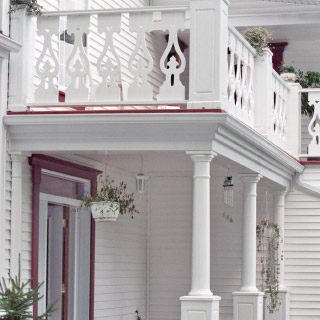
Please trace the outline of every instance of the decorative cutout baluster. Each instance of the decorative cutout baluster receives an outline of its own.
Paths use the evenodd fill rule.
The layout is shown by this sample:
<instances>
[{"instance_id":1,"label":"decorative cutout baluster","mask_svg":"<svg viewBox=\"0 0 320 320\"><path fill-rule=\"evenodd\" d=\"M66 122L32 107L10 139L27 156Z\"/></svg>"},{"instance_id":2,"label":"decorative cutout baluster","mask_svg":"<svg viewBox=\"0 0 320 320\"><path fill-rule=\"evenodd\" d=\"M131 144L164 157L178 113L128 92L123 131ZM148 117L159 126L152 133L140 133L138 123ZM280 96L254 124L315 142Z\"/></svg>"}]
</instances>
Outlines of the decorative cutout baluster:
<instances>
[{"instance_id":1,"label":"decorative cutout baluster","mask_svg":"<svg viewBox=\"0 0 320 320\"><path fill-rule=\"evenodd\" d=\"M104 48L97 62L97 68L98 72L102 78L102 81L97 89L96 96L96 101L120 101L120 89L118 85L115 80L115 78L120 71L120 60L118 55L115 50L113 40L113 35L115 32L120 33L121 15L114 15L98 14L98 31L101 33L105 33L105 43ZM110 56L107 56L108 50L113 56L116 64L114 64ZM106 62L103 61L106 57Z\"/></svg>"},{"instance_id":2,"label":"decorative cutout baluster","mask_svg":"<svg viewBox=\"0 0 320 320\"><path fill-rule=\"evenodd\" d=\"M185 28L185 12L177 13L163 12L161 16L162 28L163 31L169 30L168 44L160 60L160 68L162 72L166 75L166 79L162 86L160 87L160 91L157 100L185 100L185 88L182 84L180 80L180 75L184 72L186 65L186 60L183 54L179 45L178 38L178 31L179 29L183 31ZM173 54L170 58L168 62L167 60L173 47L179 58L178 61Z\"/></svg>"},{"instance_id":3,"label":"decorative cutout baluster","mask_svg":"<svg viewBox=\"0 0 320 320\"><path fill-rule=\"evenodd\" d=\"M153 59L147 47L146 42L146 31L152 31L153 23L153 13L146 12L148 13L130 13L129 15L130 21L129 19L130 32L137 32L137 39L135 48L129 60L129 68L130 72L134 75L134 79L128 90L128 100L133 101L153 101L153 89L150 85L147 80L148 74L152 71L153 67ZM145 57L138 56L139 49L140 49ZM134 59L137 57L137 62L134 67Z\"/></svg>"},{"instance_id":4,"label":"decorative cutout baluster","mask_svg":"<svg viewBox=\"0 0 320 320\"><path fill-rule=\"evenodd\" d=\"M320 93L318 92L309 92L308 95L309 104L314 106L314 113L308 127L309 134L312 136L312 140L310 144L309 143L308 152L310 154L319 154L320 152L320 121Z\"/></svg>"},{"instance_id":5,"label":"decorative cutout baluster","mask_svg":"<svg viewBox=\"0 0 320 320\"><path fill-rule=\"evenodd\" d=\"M228 98L229 104L229 112L233 114L235 114L235 100L236 84L235 63L235 55L236 39L234 35L230 32L229 33L229 48L228 46L230 53L229 65L228 86L228 90L229 100Z\"/></svg>"},{"instance_id":6,"label":"decorative cutout baluster","mask_svg":"<svg viewBox=\"0 0 320 320\"><path fill-rule=\"evenodd\" d=\"M249 123L252 127L254 123L254 95L253 88L254 68L254 56L251 54L249 54L249 65L248 63L249 69L249 75L248 90L248 94L249 98L248 103Z\"/></svg>"},{"instance_id":7,"label":"decorative cutout baluster","mask_svg":"<svg viewBox=\"0 0 320 320\"><path fill-rule=\"evenodd\" d=\"M236 45L236 50L235 52L237 60L236 69L236 116L241 119L242 115L242 82L241 78L242 78L241 74L242 62L241 58L242 56L242 44L238 39Z\"/></svg>"},{"instance_id":8,"label":"decorative cutout baluster","mask_svg":"<svg viewBox=\"0 0 320 320\"><path fill-rule=\"evenodd\" d=\"M66 89L66 102L88 101L88 96L89 92L88 87L86 83L87 77L89 73L89 61L83 45L83 35L89 33L90 15L86 16L68 16L67 24L68 26L68 34L74 35L74 41L73 48L67 60L66 65L66 69L71 78L71 82L70 86Z\"/></svg>"},{"instance_id":9,"label":"decorative cutout baluster","mask_svg":"<svg viewBox=\"0 0 320 320\"><path fill-rule=\"evenodd\" d=\"M248 78L247 80L248 74L248 58L249 52L247 48L243 47L243 51L242 70L241 69L242 77L241 81L242 101L242 115L241 120L246 123L248 123L248 111L249 113L248 106L248 102L249 98L248 91L248 82L247 84Z\"/></svg>"},{"instance_id":10,"label":"decorative cutout baluster","mask_svg":"<svg viewBox=\"0 0 320 320\"><path fill-rule=\"evenodd\" d=\"M52 43L52 37L59 34L59 17L38 17L37 21L38 35L43 37L43 48L39 57L36 64L36 72L39 77L41 81L38 87L35 91L35 102L58 102L58 87L54 83L54 79L58 76L59 68L59 62L53 50Z\"/></svg>"}]
</instances>

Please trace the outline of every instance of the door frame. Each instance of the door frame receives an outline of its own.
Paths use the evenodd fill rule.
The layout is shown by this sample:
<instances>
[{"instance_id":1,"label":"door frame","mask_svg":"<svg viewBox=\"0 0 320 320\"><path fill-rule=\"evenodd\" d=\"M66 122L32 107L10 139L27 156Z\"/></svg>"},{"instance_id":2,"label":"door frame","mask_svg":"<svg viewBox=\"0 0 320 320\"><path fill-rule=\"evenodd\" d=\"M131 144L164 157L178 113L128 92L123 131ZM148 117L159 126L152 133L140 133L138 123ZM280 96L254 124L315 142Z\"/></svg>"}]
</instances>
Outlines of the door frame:
<instances>
[{"instance_id":1,"label":"door frame","mask_svg":"<svg viewBox=\"0 0 320 320\"><path fill-rule=\"evenodd\" d=\"M102 172L102 171L67 161L49 156L40 154L33 154L29 159L29 165L32 166L32 183L33 187L32 198L32 251L31 270L32 278L31 285L33 289L38 283L39 246L39 220L40 198L40 188L42 173L46 170L59 173L73 177L85 179L90 181L91 189L91 195L95 196L97 192L97 178ZM90 295L89 320L94 320L94 276L95 254L95 222L91 217L91 236L90 259ZM38 306L37 304L33 306L33 312L34 316L38 316Z\"/></svg>"}]
</instances>

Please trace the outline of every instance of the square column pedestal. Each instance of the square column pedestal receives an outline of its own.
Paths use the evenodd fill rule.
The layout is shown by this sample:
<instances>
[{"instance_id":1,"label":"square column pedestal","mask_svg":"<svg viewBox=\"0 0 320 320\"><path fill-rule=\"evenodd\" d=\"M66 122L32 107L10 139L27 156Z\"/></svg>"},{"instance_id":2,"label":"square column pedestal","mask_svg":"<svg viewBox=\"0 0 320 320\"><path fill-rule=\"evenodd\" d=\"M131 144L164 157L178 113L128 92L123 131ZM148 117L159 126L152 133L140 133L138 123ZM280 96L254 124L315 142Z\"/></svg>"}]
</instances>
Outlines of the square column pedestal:
<instances>
[{"instance_id":1,"label":"square column pedestal","mask_svg":"<svg viewBox=\"0 0 320 320\"><path fill-rule=\"evenodd\" d=\"M264 292L233 292L233 320L263 320L263 300Z\"/></svg>"},{"instance_id":2,"label":"square column pedestal","mask_svg":"<svg viewBox=\"0 0 320 320\"><path fill-rule=\"evenodd\" d=\"M181 320L219 320L219 302L222 298L218 296L184 296L180 297L181 305Z\"/></svg>"},{"instance_id":3,"label":"square column pedestal","mask_svg":"<svg viewBox=\"0 0 320 320\"><path fill-rule=\"evenodd\" d=\"M267 306L269 302L267 297L265 304L266 302L265 311L265 315L264 319L267 320L289 320L290 318L290 292L286 289L280 289L278 295L279 300L280 298L281 304L278 310L272 313L269 313Z\"/></svg>"}]
</instances>

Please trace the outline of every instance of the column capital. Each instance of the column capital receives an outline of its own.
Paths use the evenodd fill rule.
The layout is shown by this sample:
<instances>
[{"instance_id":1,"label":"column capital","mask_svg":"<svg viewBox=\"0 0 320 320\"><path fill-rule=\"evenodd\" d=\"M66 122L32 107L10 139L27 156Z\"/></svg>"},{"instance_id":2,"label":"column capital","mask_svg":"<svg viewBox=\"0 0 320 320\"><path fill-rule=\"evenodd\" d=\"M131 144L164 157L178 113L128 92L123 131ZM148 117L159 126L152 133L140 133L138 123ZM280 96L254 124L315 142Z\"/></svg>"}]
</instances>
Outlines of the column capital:
<instances>
[{"instance_id":1,"label":"column capital","mask_svg":"<svg viewBox=\"0 0 320 320\"><path fill-rule=\"evenodd\" d=\"M240 180L245 183L257 183L264 177L260 174L256 173L245 173L243 174L239 174Z\"/></svg>"},{"instance_id":2,"label":"column capital","mask_svg":"<svg viewBox=\"0 0 320 320\"><path fill-rule=\"evenodd\" d=\"M30 154L22 153L24 152L12 152L10 153L11 161L16 162L22 162L26 159L27 159L28 156L30 156Z\"/></svg>"},{"instance_id":3,"label":"column capital","mask_svg":"<svg viewBox=\"0 0 320 320\"><path fill-rule=\"evenodd\" d=\"M186 154L189 155L194 162L211 162L214 157L218 154L212 151L186 151Z\"/></svg>"},{"instance_id":4,"label":"column capital","mask_svg":"<svg viewBox=\"0 0 320 320\"><path fill-rule=\"evenodd\" d=\"M287 188L275 188L271 190L271 194L275 196L284 196L288 193L289 189Z\"/></svg>"}]
</instances>

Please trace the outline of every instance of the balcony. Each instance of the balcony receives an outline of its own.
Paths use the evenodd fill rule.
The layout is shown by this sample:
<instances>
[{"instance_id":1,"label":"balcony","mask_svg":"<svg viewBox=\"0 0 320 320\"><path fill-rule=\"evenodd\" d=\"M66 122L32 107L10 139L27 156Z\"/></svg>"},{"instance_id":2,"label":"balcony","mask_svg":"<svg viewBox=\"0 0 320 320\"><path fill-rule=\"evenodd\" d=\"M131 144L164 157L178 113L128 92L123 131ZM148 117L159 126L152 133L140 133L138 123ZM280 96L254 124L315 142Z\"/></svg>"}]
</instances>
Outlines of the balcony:
<instances>
[{"instance_id":1,"label":"balcony","mask_svg":"<svg viewBox=\"0 0 320 320\"><path fill-rule=\"evenodd\" d=\"M204 7L193 3L189 6L150 7L106 10L46 12L35 21L19 12L14 15L12 21L13 37L24 44L22 52L12 55L8 114L40 114L130 112L194 112L201 111L227 113L231 115L295 157L306 156L309 151L302 152L300 144L300 132L295 129L300 126L299 96L300 92L295 85L288 85L272 68L272 53L267 49L262 56L257 56L255 51L239 32L228 23L227 6L224 2L212 4L210 0ZM313 132L317 145L319 138L318 126L313 126ZM293 110L293 105L295 111L288 114L287 109ZM312 156L319 153L312 149Z\"/></svg>"}]
</instances>

